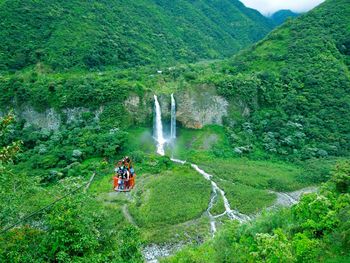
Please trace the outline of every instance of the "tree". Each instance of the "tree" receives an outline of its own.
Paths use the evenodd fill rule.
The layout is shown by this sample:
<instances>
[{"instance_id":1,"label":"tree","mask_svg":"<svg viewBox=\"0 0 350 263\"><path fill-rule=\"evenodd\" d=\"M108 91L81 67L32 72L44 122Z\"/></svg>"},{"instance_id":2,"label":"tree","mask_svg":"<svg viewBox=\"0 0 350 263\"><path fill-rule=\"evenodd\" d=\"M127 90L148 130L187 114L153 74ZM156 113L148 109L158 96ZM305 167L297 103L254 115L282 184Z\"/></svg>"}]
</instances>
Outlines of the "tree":
<instances>
[{"instance_id":1,"label":"tree","mask_svg":"<svg viewBox=\"0 0 350 263\"><path fill-rule=\"evenodd\" d=\"M281 229L276 229L272 235L266 233L262 233L256 234L255 238L257 243L257 252L252 253L255 258L257 262L296 262L292 254L292 248L291 244Z\"/></svg>"},{"instance_id":2,"label":"tree","mask_svg":"<svg viewBox=\"0 0 350 263\"><path fill-rule=\"evenodd\" d=\"M20 151L20 147L22 143L21 141L16 141L18 142L12 142L12 144L8 145L4 145L0 150L0 171L4 169L3 165L7 164L12 163L14 158L19 151ZM14 115L10 114L0 119L0 142L3 141L3 137L8 127L14 120Z\"/></svg>"},{"instance_id":3,"label":"tree","mask_svg":"<svg viewBox=\"0 0 350 263\"><path fill-rule=\"evenodd\" d=\"M333 173L332 181L335 183L337 191L341 193L345 193L349 192L350 188L350 161L345 161L337 164L334 172Z\"/></svg>"}]
</instances>

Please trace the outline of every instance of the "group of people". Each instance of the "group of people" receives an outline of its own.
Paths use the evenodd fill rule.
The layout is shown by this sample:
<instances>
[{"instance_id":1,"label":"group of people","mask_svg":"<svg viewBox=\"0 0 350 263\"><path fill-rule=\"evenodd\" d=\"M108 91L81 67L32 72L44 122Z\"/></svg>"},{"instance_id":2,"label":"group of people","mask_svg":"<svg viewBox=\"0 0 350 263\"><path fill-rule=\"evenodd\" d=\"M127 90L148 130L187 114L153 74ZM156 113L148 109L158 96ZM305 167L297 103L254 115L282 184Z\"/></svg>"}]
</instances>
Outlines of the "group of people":
<instances>
[{"instance_id":1,"label":"group of people","mask_svg":"<svg viewBox=\"0 0 350 263\"><path fill-rule=\"evenodd\" d=\"M134 187L134 179L135 173L134 168L133 168L131 159L127 156L126 157L119 161L118 162L115 168L114 185L114 189L118 191L122 191L127 190Z\"/></svg>"}]
</instances>

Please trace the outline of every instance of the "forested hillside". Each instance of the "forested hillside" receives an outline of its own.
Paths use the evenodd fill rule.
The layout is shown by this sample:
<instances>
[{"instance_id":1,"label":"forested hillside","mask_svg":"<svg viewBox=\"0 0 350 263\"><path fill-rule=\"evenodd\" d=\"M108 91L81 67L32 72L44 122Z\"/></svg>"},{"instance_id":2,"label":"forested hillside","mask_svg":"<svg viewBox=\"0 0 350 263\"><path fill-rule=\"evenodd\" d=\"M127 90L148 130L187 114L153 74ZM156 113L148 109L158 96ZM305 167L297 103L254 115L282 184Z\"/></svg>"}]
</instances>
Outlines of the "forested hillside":
<instances>
[{"instance_id":1,"label":"forested hillside","mask_svg":"<svg viewBox=\"0 0 350 263\"><path fill-rule=\"evenodd\" d=\"M32 65L40 64L41 68L57 70L63 70L72 68L99 69L109 66L126 67L149 64L169 64L181 61L185 62L206 59L220 58L234 53L264 37L273 27L271 22L256 11L247 8L237 0L211 1L202 0L198 1L180 0L169 1L155 0L143 0L121 1L114 0L92 1L61 1L45 0L40 1L26 0L22 1L14 0L0 2L1 43L0 48L0 70L17 70Z\"/></svg>"},{"instance_id":2,"label":"forested hillside","mask_svg":"<svg viewBox=\"0 0 350 263\"><path fill-rule=\"evenodd\" d=\"M290 10L281 10L279 11L278 11L271 16L271 19L278 25L282 24L284 22L289 18L294 18L299 16L300 14L294 12Z\"/></svg>"},{"instance_id":3,"label":"forested hillside","mask_svg":"<svg viewBox=\"0 0 350 263\"><path fill-rule=\"evenodd\" d=\"M57 0L0 0L0 262L159 262L298 262L349 262L350 238L350 0L328 0L314 10L286 22L271 32L273 22L235 0L105 0L97 1Z\"/></svg>"},{"instance_id":4,"label":"forested hillside","mask_svg":"<svg viewBox=\"0 0 350 263\"><path fill-rule=\"evenodd\" d=\"M236 56L223 67L223 74L211 78L221 93L245 110L245 116L238 125L231 125L233 143L240 146L259 145L268 152L304 158L316 157L349 153L350 115L350 59L349 55L350 45L350 2L345 0L330 0L315 9L297 19L289 21L271 33L263 40Z\"/></svg>"}]
</instances>

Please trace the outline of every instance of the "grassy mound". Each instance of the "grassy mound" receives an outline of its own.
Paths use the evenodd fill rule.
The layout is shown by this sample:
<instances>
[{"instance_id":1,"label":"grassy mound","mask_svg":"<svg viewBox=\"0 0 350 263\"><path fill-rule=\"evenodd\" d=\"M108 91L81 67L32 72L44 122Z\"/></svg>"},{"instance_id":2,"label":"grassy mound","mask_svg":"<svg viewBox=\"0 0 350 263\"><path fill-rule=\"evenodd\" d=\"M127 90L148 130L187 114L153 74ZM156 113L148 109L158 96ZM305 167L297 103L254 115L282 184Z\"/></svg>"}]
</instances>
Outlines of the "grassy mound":
<instances>
[{"instance_id":1,"label":"grassy mound","mask_svg":"<svg viewBox=\"0 0 350 263\"><path fill-rule=\"evenodd\" d=\"M208 206L211 190L210 183L189 167L183 166L176 166L170 170L164 171L157 175L151 174L145 175L145 178L138 184L136 195L136 202L130 207L130 211L138 226L146 231L146 236L152 236L152 242L159 240L165 240L163 230L169 233L171 238L178 232L185 228L196 228L194 222L201 218ZM168 230L170 229L175 230L175 233Z\"/></svg>"}]
</instances>

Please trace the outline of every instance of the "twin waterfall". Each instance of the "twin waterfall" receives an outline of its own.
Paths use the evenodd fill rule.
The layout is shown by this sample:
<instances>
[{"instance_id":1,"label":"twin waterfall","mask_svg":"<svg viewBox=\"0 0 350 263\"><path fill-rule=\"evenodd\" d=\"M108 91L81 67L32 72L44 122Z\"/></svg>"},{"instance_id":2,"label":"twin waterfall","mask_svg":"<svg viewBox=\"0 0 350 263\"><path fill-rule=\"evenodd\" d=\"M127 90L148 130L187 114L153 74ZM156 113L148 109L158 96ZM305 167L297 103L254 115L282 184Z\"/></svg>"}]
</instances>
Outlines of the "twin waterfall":
<instances>
[{"instance_id":1,"label":"twin waterfall","mask_svg":"<svg viewBox=\"0 0 350 263\"><path fill-rule=\"evenodd\" d=\"M237 220L240 222L245 222L251 219L250 217L239 212L231 208L228 200L225 195L225 192L221 189L219 187L216 182L213 181L213 176L207 173L201 169L195 164L190 164L192 168L200 174L207 180L211 182L212 190L212 196L209 203L207 211L210 221L212 235L214 235L216 231L216 220L221 217L226 215L232 220ZM164 146L168 143L174 143L176 136L176 102L174 98L173 94L171 94L171 117L170 138L166 139L164 137L162 120L161 113L161 108L158 99L156 95L154 95L155 110L154 127L154 137L157 143L157 154L164 156L165 152ZM212 215L210 210L211 210L216 200L221 197L224 202L224 206L225 210L222 214L218 215ZM170 158L173 162L185 165L186 161Z\"/></svg>"}]
</instances>

